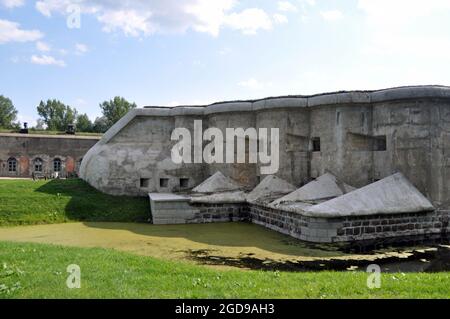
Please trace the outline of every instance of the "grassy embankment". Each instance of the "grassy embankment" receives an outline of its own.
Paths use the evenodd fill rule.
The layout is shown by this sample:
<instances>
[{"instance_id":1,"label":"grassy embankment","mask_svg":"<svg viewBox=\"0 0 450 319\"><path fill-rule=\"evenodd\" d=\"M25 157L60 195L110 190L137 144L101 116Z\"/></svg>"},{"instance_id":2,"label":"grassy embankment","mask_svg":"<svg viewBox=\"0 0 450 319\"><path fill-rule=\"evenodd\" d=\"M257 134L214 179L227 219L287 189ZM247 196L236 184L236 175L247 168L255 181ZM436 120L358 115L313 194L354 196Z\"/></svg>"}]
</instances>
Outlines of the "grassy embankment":
<instances>
[{"instance_id":1,"label":"grassy embankment","mask_svg":"<svg viewBox=\"0 0 450 319\"><path fill-rule=\"evenodd\" d=\"M424 274L382 274L381 289L369 289L366 284L367 274L363 272L334 272L302 273L227 270L216 270L181 262L165 261L111 250L95 248L71 248L47 245L8 243L0 243L0 298L420 298L448 298L450 293L450 273ZM78 264L81 270L81 289L68 289L65 281L69 275L66 271L67 265Z\"/></svg>"},{"instance_id":2,"label":"grassy embankment","mask_svg":"<svg viewBox=\"0 0 450 319\"><path fill-rule=\"evenodd\" d=\"M135 255L110 249L67 247L39 244L0 242L0 298L284 298L448 298L450 294L450 273L429 273L383 274L381 289L370 290L366 284L367 274L363 272L290 272L223 270L209 268L181 261L171 261ZM148 218L148 199L117 197L102 194L79 180L32 181L28 180L0 180L0 226L54 223L73 221L139 221ZM81 289L68 289L66 285L67 265L76 264L81 267Z\"/></svg>"},{"instance_id":3,"label":"grassy embankment","mask_svg":"<svg viewBox=\"0 0 450 319\"><path fill-rule=\"evenodd\" d=\"M144 198L120 197L106 195L96 190L80 179L71 179L67 180L36 181L28 180L0 180L0 226L60 223L71 221L99 221L122 222L134 222L147 220L150 216L148 199Z\"/></svg>"}]
</instances>

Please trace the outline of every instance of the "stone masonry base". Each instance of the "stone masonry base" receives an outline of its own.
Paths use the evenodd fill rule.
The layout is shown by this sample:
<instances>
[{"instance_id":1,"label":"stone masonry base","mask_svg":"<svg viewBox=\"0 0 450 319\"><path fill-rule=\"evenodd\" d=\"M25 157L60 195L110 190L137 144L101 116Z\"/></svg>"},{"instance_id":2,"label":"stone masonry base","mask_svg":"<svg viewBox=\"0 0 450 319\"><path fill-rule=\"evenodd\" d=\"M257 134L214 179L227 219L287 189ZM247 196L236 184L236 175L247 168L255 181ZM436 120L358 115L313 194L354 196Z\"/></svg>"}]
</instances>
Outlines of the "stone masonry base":
<instances>
[{"instance_id":1,"label":"stone masonry base","mask_svg":"<svg viewBox=\"0 0 450 319\"><path fill-rule=\"evenodd\" d=\"M399 239L412 236L422 236L435 235L446 236L450 231L449 222L450 218L450 211L440 211L417 213L387 214L380 215L327 218L320 218L304 216L300 214L256 204L236 203L212 204L202 203L190 204L192 210L190 216L184 219L184 223L201 223L247 221L251 222L304 241L318 243L327 243L346 242L393 238Z\"/></svg>"}]
</instances>

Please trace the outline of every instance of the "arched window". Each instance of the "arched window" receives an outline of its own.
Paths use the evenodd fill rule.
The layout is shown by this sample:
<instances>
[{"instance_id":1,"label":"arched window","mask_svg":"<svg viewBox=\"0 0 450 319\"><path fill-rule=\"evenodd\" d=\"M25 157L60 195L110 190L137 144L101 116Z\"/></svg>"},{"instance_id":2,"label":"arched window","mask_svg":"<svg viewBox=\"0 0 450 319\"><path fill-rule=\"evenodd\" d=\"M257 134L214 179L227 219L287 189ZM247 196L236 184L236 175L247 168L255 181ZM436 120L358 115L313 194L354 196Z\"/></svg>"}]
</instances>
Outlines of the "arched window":
<instances>
[{"instance_id":1,"label":"arched window","mask_svg":"<svg viewBox=\"0 0 450 319\"><path fill-rule=\"evenodd\" d=\"M33 163L34 171L35 172L42 172L43 170L43 163L42 159L38 158L36 158Z\"/></svg>"},{"instance_id":2,"label":"arched window","mask_svg":"<svg viewBox=\"0 0 450 319\"><path fill-rule=\"evenodd\" d=\"M11 172L17 172L17 160L14 158L10 158L10 160L9 158L7 162L8 164L8 171Z\"/></svg>"},{"instance_id":3,"label":"arched window","mask_svg":"<svg viewBox=\"0 0 450 319\"><path fill-rule=\"evenodd\" d=\"M61 172L61 160L59 158L55 158L57 159L54 159L53 164L53 168L54 172Z\"/></svg>"}]
</instances>

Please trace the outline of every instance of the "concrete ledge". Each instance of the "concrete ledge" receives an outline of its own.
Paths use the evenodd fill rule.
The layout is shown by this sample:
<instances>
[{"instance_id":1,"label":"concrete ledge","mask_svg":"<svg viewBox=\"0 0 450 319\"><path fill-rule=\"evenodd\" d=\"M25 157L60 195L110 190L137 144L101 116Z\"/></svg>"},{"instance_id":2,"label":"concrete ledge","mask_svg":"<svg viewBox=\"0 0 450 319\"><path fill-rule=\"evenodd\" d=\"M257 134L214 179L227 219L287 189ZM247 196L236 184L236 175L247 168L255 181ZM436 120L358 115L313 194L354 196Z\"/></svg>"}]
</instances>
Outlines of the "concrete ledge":
<instances>
[{"instance_id":1,"label":"concrete ledge","mask_svg":"<svg viewBox=\"0 0 450 319\"><path fill-rule=\"evenodd\" d=\"M178 195L170 193L149 193L149 197L151 201L156 202L188 202L190 201L190 197Z\"/></svg>"},{"instance_id":2,"label":"concrete ledge","mask_svg":"<svg viewBox=\"0 0 450 319\"><path fill-rule=\"evenodd\" d=\"M287 97L283 98L277 98L265 99L258 101L253 102L253 110L255 111L271 109L286 108L303 108L308 106L308 98L298 97Z\"/></svg>"},{"instance_id":3,"label":"concrete ledge","mask_svg":"<svg viewBox=\"0 0 450 319\"><path fill-rule=\"evenodd\" d=\"M253 111L253 107L252 109L253 103L251 102L228 102L224 103L221 103L213 104L209 106L205 107L205 110L204 114L206 115L218 113L239 112L246 112Z\"/></svg>"},{"instance_id":4,"label":"concrete ledge","mask_svg":"<svg viewBox=\"0 0 450 319\"><path fill-rule=\"evenodd\" d=\"M155 107L145 107L141 109L133 109L105 133L99 143L104 144L108 143L115 135L137 116L153 116L157 117L178 116L199 116L233 112L246 112L286 108L300 108L342 104L367 104L381 102L425 98L431 98L450 99L450 87L446 86L410 86L371 91L349 91L328 93L305 96L290 96L274 97L255 100L217 103L203 106Z\"/></svg>"}]
</instances>

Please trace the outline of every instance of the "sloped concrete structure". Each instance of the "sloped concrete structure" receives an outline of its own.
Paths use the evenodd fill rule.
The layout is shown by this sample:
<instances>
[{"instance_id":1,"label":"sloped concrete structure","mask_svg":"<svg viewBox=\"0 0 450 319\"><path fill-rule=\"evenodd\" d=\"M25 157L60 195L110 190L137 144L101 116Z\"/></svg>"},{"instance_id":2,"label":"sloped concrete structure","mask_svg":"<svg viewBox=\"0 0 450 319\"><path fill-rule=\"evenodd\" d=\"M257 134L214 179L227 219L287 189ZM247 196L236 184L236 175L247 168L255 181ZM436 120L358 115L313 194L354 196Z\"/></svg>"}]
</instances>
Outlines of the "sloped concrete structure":
<instances>
[{"instance_id":1,"label":"sloped concrete structure","mask_svg":"<svg viewBox=\"0 0 450 319\"><path fill-rule=\"evenodd\" d=\"M351 186L339 181L335 176L329 173L327 173L314 180L295 191L285 196L274 201L272 204L275 205L292 202L311 202L334 198L342 195L356 189Z\"/></svg>"},{"instance_id":2,"label":"sloped concrete structure","mask_svg":"<svg viewBox=\"0 0 450 319\"><path fill-rule=\"evenodd\" d=\"M247 220L306 241L319 242L335 242L421 235L446 235L450 230L450 86L413 86L371 91L336 92L305 96L272 97L258 100L221 102L205 106L153 107L132 110L109 130L97 144L84 156L80 172L82 178L99 190L115 195L145 196L149 193L186 193L197 186L198 195L187 204L195 210L187 222L205 222ZM279 169L275 176L297 187L316 181L298 194L286 198L295 200L293 204L275 206L256 201L241 202L243 189L253 189L265 176L260 173L261 164L248 163L176 164L171 160L171 149L177 143L170 138L175 128L185 128L193 132L195 120L202 120L203 129L216 128L223 132L228 128L279 128ZM336 178L335 186L323 189L314 187L322 183L316 179L331 171ZM221 188L214 188L215 183L199 185L220 170ZM231 187L224 187L226 178L235 181ZM382 191L388 186L394 189L392 195ZM401 196L406 196L407 205L401 202ZM341 196L324 203L319 203L335 196ZM349 185L362 189L354 192ZM333 181L330 175L322 178Z\"/></svg>"},{"instance_id":3,"label":"sloped concrete structure","mask_svg":"<svg viewBox=\"0 0 450 319\"><path fill-rule=\"evenodd\" d=\"M317 205L307 208L304 214L308 216L332 218L334 217L355 216L365 216L370 215L427 212L435 210L430 201L417 190L400 172L384 179L339 197Z\"/></svg>"},{"instance_id":4,"label":"sloped concrete structure","mask_svg":"<svg viewBox=\"0 0 450 319\"><path fill-rule=\"evenodd\" d=\"M400 171L437 207L450 205L450 166L447 154L450 150L450 89L444 86L417 86L396 88L374 91L362 91L340 92L303 96L272 97L258 100L223 102L206 106L152 107L132 110L109 130L97 144L84 156L80 172L81 177L101 191L115 195L147 196L148 192L174 192L195 187L217 171L250 188L254 187L265 177L260 175L260 164L238 164L174 164L171 159L171 149L175 142L171 140L171 133L175 128L182 127L193 131L194 120L203 120L203 129L214 127L224 131L227 127L240 128L280 128L280 169L276 175L298 187L328 172L332 172L342 181L355 187L361 187Z\"/></svg>"},{"instance_id":5,"label":"sloped concrete structure","mask_svg":"<svg viewBox=\"0 0 450 319\"><path fill-rule=\"evenodd\" d=\"M279 197L289 193L295 190L295 186L284 180L274 175L270 175L265 177L263 181L254 188L247 196L247 202L270 202L271 199Z\"/></svg>"},{"instance_id":6,"label":"sloped concrete structure","mask_svg":"<svg viewBox=\"0 0 450 319\"><path fill-rule=\"evenodd\" d=\"M242 189L242 187L233 181L229 178L224 176L219 170L213 175L192 190L195 193L212 193L221 192L236 191Z\"/></svg>"}]
</instances>

